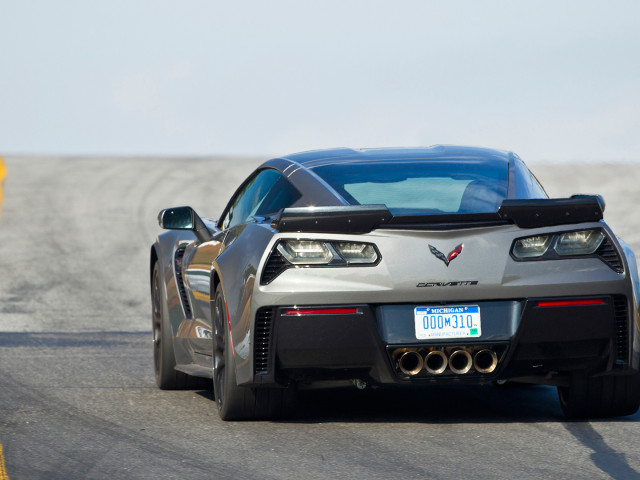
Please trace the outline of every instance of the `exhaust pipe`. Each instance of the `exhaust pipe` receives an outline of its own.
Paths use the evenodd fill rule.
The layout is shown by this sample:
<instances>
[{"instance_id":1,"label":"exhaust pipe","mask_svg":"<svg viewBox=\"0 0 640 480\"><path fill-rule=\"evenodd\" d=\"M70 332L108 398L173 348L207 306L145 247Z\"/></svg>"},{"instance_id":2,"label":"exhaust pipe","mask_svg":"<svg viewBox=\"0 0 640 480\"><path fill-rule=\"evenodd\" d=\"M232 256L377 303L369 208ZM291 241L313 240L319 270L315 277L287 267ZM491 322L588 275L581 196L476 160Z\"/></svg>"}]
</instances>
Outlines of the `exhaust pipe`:
<instances>
[{"instance_id":1,"label":"exhaust pipe","mask_svg":"<svg viewBox=\"0 0 640 480\"><path fill-rule=\"evenodd\" d=\"M448 362L447 358L443 351L435 350L430 352L425 356L424 363L426 369L428 373L433 374L441 374L446 370Z\"/></svg>"},{"instance_id":2,"label":"exhaust pipe","mask_svg":"<svg viewBox=\"0 0 640 480\"><path fill-rule=\"evenodd\" d=\"M456 350L450 355L449 360L449 367L453 373L458 374L466 374L471 368L473 363L471 355L465 350Z\"/></svg>"},{"instance_id":3,"label":"exhaust pipe","mask_svg":"<svg viewBox=\"0 0 640 480\"><path fill-rule=\"evenodd\" d=\"M484 349L476 353L473 360L473 365L476 371L480 373L492 373L496 368L498 363L498 359L496 354L493 350Z\"/></svg>"},{"instance_id":4,"label":"exhaust pipe","mask_svg":"<svg viewBox=\"0 0 640 480\"><path fill-rule=\"evenodd\" d=\"M401 372L408 375L412 376L418 374L422 370L423 366L423 360L421 356L415 351L406 351L399 357L398 362L398 366Z\"/></svg>"}]
</instances>

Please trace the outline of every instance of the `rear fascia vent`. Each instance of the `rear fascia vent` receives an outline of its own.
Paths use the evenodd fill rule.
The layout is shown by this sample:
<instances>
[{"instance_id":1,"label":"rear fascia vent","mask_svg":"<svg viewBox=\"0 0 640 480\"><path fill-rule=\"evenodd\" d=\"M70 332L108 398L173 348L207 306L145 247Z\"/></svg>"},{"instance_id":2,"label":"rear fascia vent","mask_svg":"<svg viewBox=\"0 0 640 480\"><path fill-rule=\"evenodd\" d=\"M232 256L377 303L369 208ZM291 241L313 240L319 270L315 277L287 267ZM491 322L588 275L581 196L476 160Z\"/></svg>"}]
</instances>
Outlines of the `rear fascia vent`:
<instances>
[{"instance_id":1,"label":"rear fascia vent","mask_svg":"<svg viewBox=\"0 0 640 480\"><path fill-rule=\"evenodd\" d=\"M271 253L269 257L267 262L264 267L261 278L261 284L265 285L270 283L274 279L283 271L288 268L289 264L280 253L276 248Z\"/></svg>"},{"instance_id":2,"label":"rear fascia vent","mask_svg":"<svg viewBox=\"0 0 640 480\"><path fill-rule=\"evenodd\" d=\"M264 375L269 374L271 362L272 341L273 323L273 308L260 308L256 314L255 329L254 354L254 371L256 375Z\"/></svg>"},{"instance_id":3,"label":"rear fascia vent","mask_svg":"<svg viewBox=\"0 0 640 480\"><path fill-rule=\"evenodd\" d=\"M624 367L628 365L629 348L629 319L627 298L621 295L617 295L613 297L614 302L615 316L615 366L619 368Z\"/></svg>"},{"instance_id":4,"label":"rear fascia vent","mask_svg":"<svg viewBox=\"0 0 640 480\"><path fill-rule=\"evenodd\" d=\"M596 252L596 255L611 268L618 273L623 273L624 269L621 259L615 247L609 238L606 235L604 240Z\"/></svg>"}]
</instances>

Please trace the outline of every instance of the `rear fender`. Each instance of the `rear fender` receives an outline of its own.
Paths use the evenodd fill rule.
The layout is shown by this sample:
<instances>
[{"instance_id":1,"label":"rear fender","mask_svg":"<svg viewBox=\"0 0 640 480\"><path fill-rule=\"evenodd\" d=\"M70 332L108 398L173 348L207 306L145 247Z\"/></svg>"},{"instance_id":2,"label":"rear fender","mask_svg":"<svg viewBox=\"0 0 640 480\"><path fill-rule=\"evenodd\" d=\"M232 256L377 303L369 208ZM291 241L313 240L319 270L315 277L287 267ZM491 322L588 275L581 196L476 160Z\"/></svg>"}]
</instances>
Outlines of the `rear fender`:
<instances>
[{"instance_id":1,"label":"rear fender","mask_svg":"<svg viewBox=\"0 0 640 480\"><path fill-rule=\"evenodd\" d=\"M253 293L256 283L256 274L261 261L273 236L273 231L267 224L249 223L236 227L230 231L228 237L229 241L225 249L216 260L214 267L218 274L222 284L229 315L237 371L236 376L239 385L253 382L253 365L252 342L254 323Z\"/></svg>"},{"instance_id":2,"label":"rear fender","mask_svg":"<svg viewBox=\"0 0 640 480\"><path fill-rule=\"evenodd\" d=\"M633 369L640 370L640 302L640 285L636 257L631 247L619 238L616 238L624 254L625 266L631 281L632 288L631 321L631 365Z\"/></svg>"},{"instance_id":3,"label":"rear fender","mask_svg":"<svg viewBox=\"0 0 640 480\"><path fill-rule=\"evenodd\" d=\"M191 352L186 340L177 336L180 326L187 320L177 286L174 268L175 251L182 245L195 241L195 235L189 231L170 230L159 235L153 247L159 266L166 302L162 305L164 317L169 319L175 356L177 364L187 364L192 362Z\"/></svg>"}]
</instances>

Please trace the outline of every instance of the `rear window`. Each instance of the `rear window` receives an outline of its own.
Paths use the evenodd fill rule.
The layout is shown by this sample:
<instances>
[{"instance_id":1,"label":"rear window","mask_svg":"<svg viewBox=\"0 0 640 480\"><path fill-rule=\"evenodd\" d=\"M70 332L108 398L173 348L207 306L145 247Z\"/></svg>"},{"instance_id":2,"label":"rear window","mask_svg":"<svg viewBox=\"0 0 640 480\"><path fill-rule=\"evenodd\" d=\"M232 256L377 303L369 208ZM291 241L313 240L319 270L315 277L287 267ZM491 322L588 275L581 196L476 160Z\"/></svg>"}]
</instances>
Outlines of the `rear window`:
<instances>
[{"instance_id":1,"label":"rear window","mask_svg":"<svg viewBox=\"0 0 640 480\"><path fill-rule=\"evenodd\" d=\"M312 169L351 204L385 204L394 215L425 214L475 213L492 213L497 211L502 201L506 198L508 183L508 163L503 161L482 159L429 160L391 160L383 162L367 162L359 161L319 166Z\"/></svg>"}]
</instances>

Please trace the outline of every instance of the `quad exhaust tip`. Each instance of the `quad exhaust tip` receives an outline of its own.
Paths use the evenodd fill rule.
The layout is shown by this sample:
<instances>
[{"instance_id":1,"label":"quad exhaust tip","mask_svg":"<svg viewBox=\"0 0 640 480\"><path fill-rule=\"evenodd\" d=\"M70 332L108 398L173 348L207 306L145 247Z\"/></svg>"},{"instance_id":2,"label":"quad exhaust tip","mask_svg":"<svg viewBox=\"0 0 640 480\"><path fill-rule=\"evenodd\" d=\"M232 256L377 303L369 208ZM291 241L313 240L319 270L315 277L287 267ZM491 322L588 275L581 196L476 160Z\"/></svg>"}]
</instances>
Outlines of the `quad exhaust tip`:
<instances>
[{"instance_id":1,"label":"quad exhaust tip","mask_svg":"<svg viewBox=\"0 0 640 480\"><path fill-rule=\"evenodd\" d=\"M443 351L435 350L428 353L425 357L424 361L425 367L428 372L432 374L439 374L443 373L446 369L448 364L448 360L446 355Z\"/></svg>"},{"instance_id":2,"label":"quad exhaust tip","mask_svg":"<svg viewBox=\"0 0 640 480\"><path fill-rule=\"evenodd\" d=\"M398 365L401 372L407 375L411 375L412 376L418 374L422 369L424 364L423 360L421 356L418 352L414 351L406 351L399 357L398 361Z\"/></svg>"},{"instance_id":3,"label":"quad exhaust tip","mask_svg":"<svg viewBox=\"0 0 640 480\"><path fill-rule=\"evenodd\" d=\"M465 350L456 350L450 355L449 360L449 367L452 372L456 374L465 374L469 372L473 364L472 358L470 354Z\"/></svg>"},{"instance_id":4,"label":"quad exhaust tip","mask_svg":"<svg viewBox=\"0 0 640 480\"><path fill-rule=\"evenodd\" d=\"M455 347L448 357L445 350L432 350L425 353L424 349L416 348L397 348L393 353L393 358L397 363L398 370L408 376L414 376L420 373L424 368L429 375L440 375L449 369L452 374L461 375L469 373L472 369L479 374L489 374L495 371L498 365L498 357L495 351L481 347L475 351L471 348Z\"/></svg>"},{"instance_id":5,"label":"quad exhaust tip","mask_svg":"<svg viewBox=\"0 0 640 480\"><path fill-rule=\"evenodd\" d=\"M497 354L493 351L488 349L484 349L477 352L474 357L473 361L473 365L476 371L480 373L492 373L496 369L498 362Z\"/></svg>"}]
</instances>

